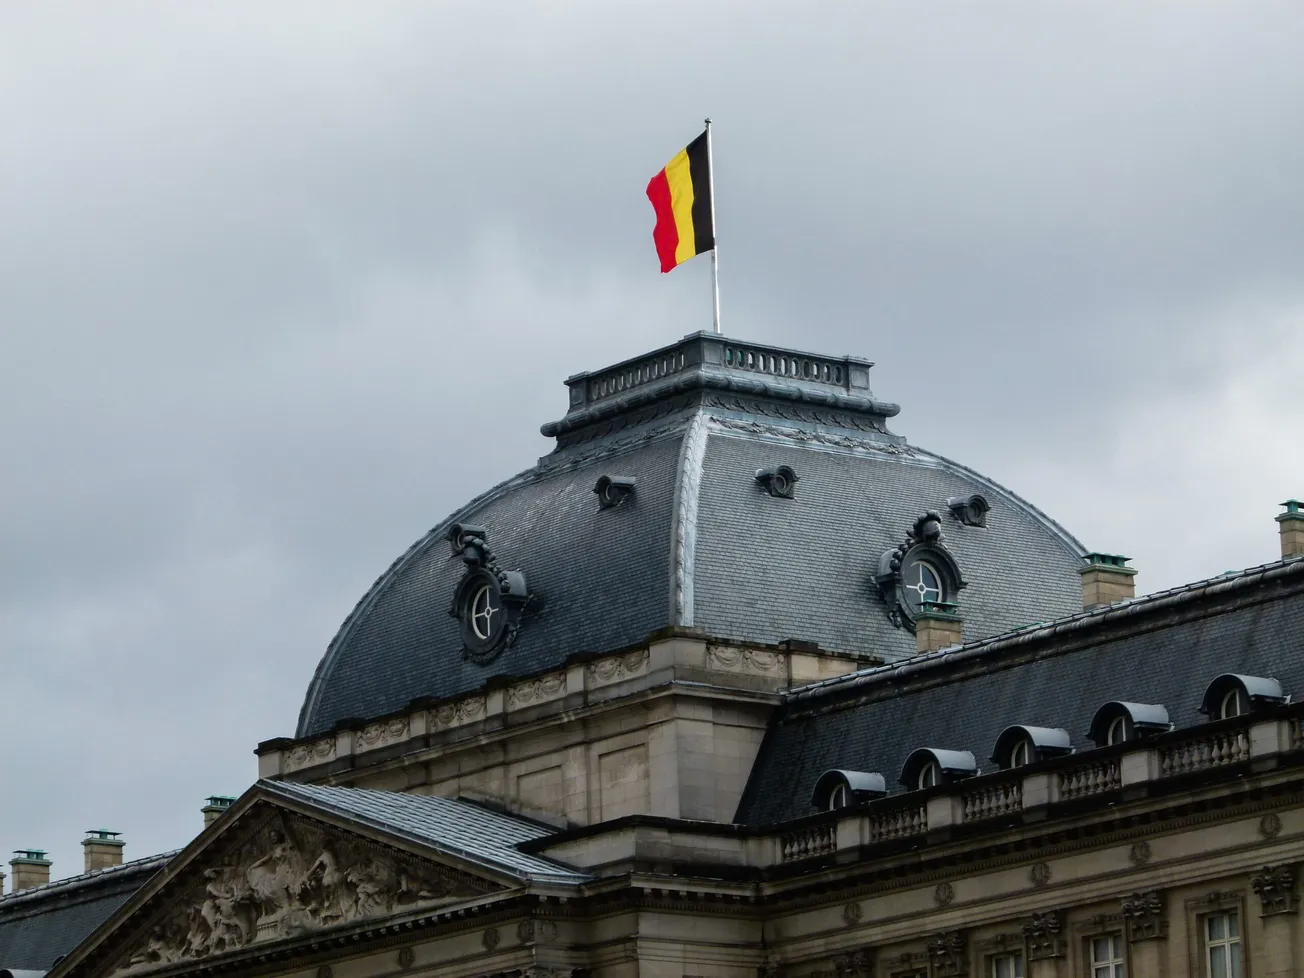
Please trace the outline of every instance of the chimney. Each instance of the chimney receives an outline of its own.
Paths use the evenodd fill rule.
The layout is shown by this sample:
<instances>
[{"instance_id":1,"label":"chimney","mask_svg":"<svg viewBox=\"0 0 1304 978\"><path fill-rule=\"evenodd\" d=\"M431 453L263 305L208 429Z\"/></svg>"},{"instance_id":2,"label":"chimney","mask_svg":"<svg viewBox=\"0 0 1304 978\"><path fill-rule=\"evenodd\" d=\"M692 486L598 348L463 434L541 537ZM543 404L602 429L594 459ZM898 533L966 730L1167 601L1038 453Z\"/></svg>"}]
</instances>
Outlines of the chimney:
<instances>
[{"instance_id":1,"label":"chimney","mask_svg":"<svg viewBox=\"0 0 1304 978\"><path fill-rule=\"evenodd\" d=\"M206 827L211 824L233 804L236 799L230 796L211 796L206 799L207 804L201 809L204 819L204 826Z\"/></svg>"},{"instance_id":2,"label":"chimney","mask_svg":"<svg viewBox=\"0 0 1304 978\"><path fill-rule=\"evenodd\" d=\"M16 850L10 862L12 873L12 892L17 892L49 882L51 861L46 858L47 854L44 850L29 849L27 850Z\"/></svg>"},{"instance_id":3,"label":"chimney","mask_svg":"<svg viewBox=\"0 0 1304 978\"><path fill-rule=\"evenodd\" d=\"M918 653L930 652L960 644L963 640L963 621L958 612L958 605L951 602L933 602L925 601L916 615L916 648Z\"/></svg>"},{"instance_id":4,"label":"chimney","mask_svg":"<svg viewBox=\"0 0 1304 978\"><path fill-rule=\"evenodd\" d=\"M86 831L86 837L82 843L84 850L84 867L86 873L121 865L123 861L122 850L126 842L120 838L120 833L99 829Z\"/></svg>"},{"instance_id":5,"label":"chimney","mask_svg":"<svg viewBox=\"0 0 1304 978\"><path fill-rule=\"evenodd\" d=\"M1086 554L1086 566L1080 568L1084 610L1091 610L1134 598L1136 569L1127 566L1128 557L1099 553Z\"/></svg>"},{"instance_id":6,"label":"chimney","mask_svg":"<svg viewBox=\"0 0 1304 978\"><path fill-rule=\"evenodd\" d=\"M1280 533L1281 555L1283 559L1304 555L1304 504L1292 498L1281 504L1286 510L1274 519L1279 523Z\"/></svg>"}]
</instances>

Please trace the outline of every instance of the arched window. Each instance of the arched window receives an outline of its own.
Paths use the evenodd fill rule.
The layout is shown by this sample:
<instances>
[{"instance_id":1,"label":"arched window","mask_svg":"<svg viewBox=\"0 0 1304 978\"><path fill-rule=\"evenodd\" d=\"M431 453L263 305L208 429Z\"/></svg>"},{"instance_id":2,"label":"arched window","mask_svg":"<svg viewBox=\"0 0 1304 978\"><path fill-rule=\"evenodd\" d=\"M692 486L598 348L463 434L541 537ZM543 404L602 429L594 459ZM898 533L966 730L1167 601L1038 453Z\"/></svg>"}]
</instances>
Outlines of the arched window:
<instances>
[{"instance_id":1,"label":"arched window","mask_svg":"<svg viewBox=\"0 0 1304 978\"><path fill-rule=\"evenodd\" d=\"M1219 711L1219 719L1225 719L1242 715L1248 712L1246 698L1241 687L1237 685L1228 690L1221 701Z\"/></svg>"},{"instance_id":2,"label":"arched window","mask_svg":"<svg viewBox=\"0 0 1304 978\"><path fill-rule=\"evenodd\" d=\"M1011 750L1009 764L1010 768L1015 768L1025 766L1030 762L1032 752L1029 740L1023 739L1015 743Z\"/></svg>"},{"instance_id":3,"label":"arched window","mask_svg":"<svg viewBox=\"0 0 1304 978\"><path fill-rule=\"evenodd\" d=\"M1106 745L1112 746L1123 743L1128 739L1128 727L1126 715L1118 715L1109 724L1106 735Z\"/></svg>"},{"instance_id":4,"label":"arched window","mask_svg":"<svg viewBox=\"0 0 1304 978\"><path fill-rule=\"evenodd\" d=\"M828 810L832 811L847 807L850 803L850 795L847 784L844 782L839 784L834 788L829 797Z\"/></svg>"},{"instance_id":5,"label":"arched window","mask_svg":"<svg viewBox=\"0 0 1304 978\"><path fill-rule=\"evenodd\" d=\"M934 787L940 782L940 770L936 761L928 761L921 769L918 776L917 789L922 790Z\"/></svg>"}]
</instances>

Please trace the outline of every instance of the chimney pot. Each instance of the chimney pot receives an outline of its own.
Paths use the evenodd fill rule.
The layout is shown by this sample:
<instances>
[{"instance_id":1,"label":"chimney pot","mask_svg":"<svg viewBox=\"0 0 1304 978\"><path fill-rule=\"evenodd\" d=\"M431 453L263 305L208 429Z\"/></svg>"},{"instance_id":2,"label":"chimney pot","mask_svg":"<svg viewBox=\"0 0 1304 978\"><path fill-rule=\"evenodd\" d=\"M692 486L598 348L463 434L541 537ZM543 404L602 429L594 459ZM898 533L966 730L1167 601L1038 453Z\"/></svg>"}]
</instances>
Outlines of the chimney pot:
<instances>
[{"instance_id":1,"label":"chimney pot","mask_svg":"<svg viewBox=\"0 0 1304 978\"><path fill-rule=\"evenodd\" d=\"M1127 565L1128 557L1113 554L1091 553L1085 556L1086 565L1080 569L1084 610L1091 610L1135 598L1135 569Z\"/></svg>"},{"instance_id":2,"label":"chimney pot","mask_svg":"<svg viewBox=\"0 0 1304 978\"><path fill-rule=\"evenodd\" d=\"M963 643L963 621L956 603L939 601L933 602L925 601L916 615L916 649L918 654L935 651Z\"/></svg>"},{"instance_id":3,"label":"chimney pot","mask_svg":"<svg viewBox=\"0 0 1304 978\"><path fill-rule=\"evenodd\" d=\"M1280 529L1281 555L1283 559L1304 555L1304 503L1294 499L1290 499L1281 504L1286 510L1275 517Z\"/></svg>"},{"instance_id":4,"label":"chimney pot","mask_svg":"<svg viewBox=\"0 0 1304 978\"><path fill-rule=\"evenodd\" d=\"M236 799L231 796L214 795L206 798L206 804L201 810L204 817L204 825L207 827L229 809Z\"/></svg>"},{"instance_id":5,"label":"chimney pot","mask_svg":"<svg viewBox=\"0 0 1304 978\"><path fill-rule=\"evenodd\" d=\"M121 865L123 861L123 848L126 842L120 838L121 833L100 829L86 830L86 837L82 843L84 851L84 869L86 873Z\"/></svg>"},{"instance_id":6,"label":"chimney pot","mask_svg":"<svg viewBox=\"0 0 1304 978\"><path fill-rule=\"evenodd\" d=\"M12 893L48 883L50 878L50 868L52 864L44 850L34 849L14 850L14 858L10 860L12 875Z\"/></svg>"}]
</instances>

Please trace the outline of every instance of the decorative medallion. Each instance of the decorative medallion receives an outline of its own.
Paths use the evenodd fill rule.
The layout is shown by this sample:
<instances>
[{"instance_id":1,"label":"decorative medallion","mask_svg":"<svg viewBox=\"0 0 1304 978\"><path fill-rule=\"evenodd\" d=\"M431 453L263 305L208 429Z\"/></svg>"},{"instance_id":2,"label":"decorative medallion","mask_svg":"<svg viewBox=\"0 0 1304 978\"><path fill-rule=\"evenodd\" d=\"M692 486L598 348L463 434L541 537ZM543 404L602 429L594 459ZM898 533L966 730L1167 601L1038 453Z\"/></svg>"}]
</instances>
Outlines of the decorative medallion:
<instances>
[{"instance_id":1,"label":"decorative medallion","mask_svg":"<svg viewBox=\"0 0 1304 978\"><path fill-rule=\"evenodd\" d=\"M954 900L955 892L952 884L948 882L939 883L935 889L934 896L936 903L940 906L947 906Z\"/></svg>"},{"instance_id":2,"label":"decorative medallion","mask_svg":"<svg viewBox=\"0 0 1304 978\"><path fill-rule=\"evenodd\" d=\"M957 563L944 545L939 512L929 511L915 521L903 543L881 555L875 579L886 606L889 619L894 625L914 631L916 617L928 607L943 608L955 605L960 590L966 586Z\"/></svg>"},{"instance_id":3,"label":"decorative medallion","mask_svg":"<svg viewBox=\"0 0 1304 978\"><path fill-rule=\"evenodd\" d=\"M1135 866L1140 867L1145 865L1150 862L1153 854L1150 844L1146 841L1140 841L1133 844L1129 851L1129 860Z\"/></svg>"},{"instance_id":4,"label":"decorative medallion","mask_svg":"<svg viewBox=\"0 0 1304 978\"><path fill-rule=\"evenodd\" d=\"M482 937L482 943L486 950L492 951L497 947L500 942L500 935L497 928L489 928L484 933Z\"/></svg>"},{"instance_id":5,"label":"decorative medallion","mask_svg":"<svg viewBox=\"0 0 1304 978\"><path fill-rule=\"evenodd\" d=\"M1050 882L1052 875L1052 871L1048 864L1040 862L1032 866L1029 873L1031 881L1034 886L1041 887L1046 885Z\"/></svg>"},{"instance_id":6,"label":"decorative medallion","mask_svg":"<svg viewBox=\"0 0 1304 978\"><path fill-rule=\"evenodd\" d=\"M532 598L522 572L504 570L499 567L487 542L487 529L456 523L447 535L454 554L461 557L467 569L455 592L449 614L459 620L465 659L485 665L512 644L520 627L522 615Z\"/></svg>"},{"instance_id":7,"label":"decorative medallion","mask_svg":"<svg viewBox=\"0 0 1304 978\"><path fill-rule=\"evenodd\" d=\"M850 926L859 922L862 918L863 911L859 902L851 902L844 906L842 917L845 923Z\"/></svg>"},{"instance_id":8,"label":"decorative medallion","mask_svg":"<svg viewBox=\"0 0 1304 978\"><path fill-rule=\"evenodd\" d=\"M1261 835L1268 839L1274 839L1282 830L1282 823L1280 817L1275 813L1269 813L1261 818L1258 829Z\"/></svg>"},{"instance_id":9,"label":"decorative medallion","mask_svg":"<svg viewBox=\"0 0 1304 978\"><path fill-rule=\"evenodd\" d=\"M409 968L413 965L415 957L413 950L409 947L404 947L399 950L397 957L397 963L400 968L405 970Z\"/></svg>"}]
</instances>

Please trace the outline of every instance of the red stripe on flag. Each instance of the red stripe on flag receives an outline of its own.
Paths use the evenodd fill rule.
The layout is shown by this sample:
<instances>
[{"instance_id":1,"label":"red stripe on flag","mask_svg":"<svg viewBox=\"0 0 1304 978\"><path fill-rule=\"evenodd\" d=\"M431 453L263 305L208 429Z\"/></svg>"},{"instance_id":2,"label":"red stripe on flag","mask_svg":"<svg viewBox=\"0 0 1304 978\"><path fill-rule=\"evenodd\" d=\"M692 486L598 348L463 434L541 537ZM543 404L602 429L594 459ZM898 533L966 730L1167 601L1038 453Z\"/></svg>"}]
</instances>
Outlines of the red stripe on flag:
<instances>
[{"instance_id":1,"label":"red stripe on flag","mask_svg":"<svg viewBox=\"0 0 1304 978\"><path fill-rule=\"evenodd\" d=\"M666 273L676 268L676 253L679 242L679 237L672 206L671 192L664 168L648 184L646 193L654 208L656 216L656 222L653 232L654 241L661 264L661 272Z\"/></svg>"}]
</instances>

